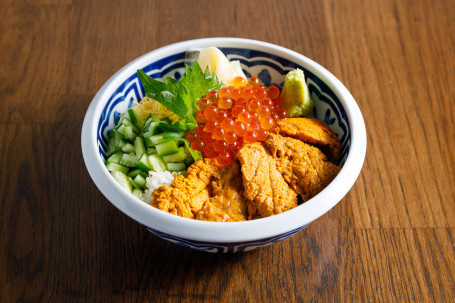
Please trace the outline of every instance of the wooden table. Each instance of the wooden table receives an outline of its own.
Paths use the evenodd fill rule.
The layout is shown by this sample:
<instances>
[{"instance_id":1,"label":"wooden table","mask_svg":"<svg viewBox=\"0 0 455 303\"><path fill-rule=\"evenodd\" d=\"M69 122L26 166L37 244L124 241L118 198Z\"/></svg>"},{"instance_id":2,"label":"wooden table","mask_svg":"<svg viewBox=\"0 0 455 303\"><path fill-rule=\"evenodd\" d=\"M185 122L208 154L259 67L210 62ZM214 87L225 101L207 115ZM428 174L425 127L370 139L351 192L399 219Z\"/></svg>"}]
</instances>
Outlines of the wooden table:
<instances>
[{"instance_id":1,"label":"wooden table","mask_svg":"<svg viewBox=\"0 0 455 303\"><path fill-rule=\"evenodd\" d=\"M293 1L252 0L248 1L91 1L57 0L17 1L5 0L0 2L0 89L2 109L0 113L0 302L9 302L283 302L455 302L455 122L455 2L451 0ZM157 238L112 206L97 189L87 173L81 154L80 133L85 111L97 91L108 78L125 64L148 51L175 42L196 38L230 36L261 40L287 47L319 62L343 82L357 101L366 122L368 143L366 160L355 186L334 209L291 238L263 249L239 254L207 254L180 247Z\"/></svg>"}]
</instances>

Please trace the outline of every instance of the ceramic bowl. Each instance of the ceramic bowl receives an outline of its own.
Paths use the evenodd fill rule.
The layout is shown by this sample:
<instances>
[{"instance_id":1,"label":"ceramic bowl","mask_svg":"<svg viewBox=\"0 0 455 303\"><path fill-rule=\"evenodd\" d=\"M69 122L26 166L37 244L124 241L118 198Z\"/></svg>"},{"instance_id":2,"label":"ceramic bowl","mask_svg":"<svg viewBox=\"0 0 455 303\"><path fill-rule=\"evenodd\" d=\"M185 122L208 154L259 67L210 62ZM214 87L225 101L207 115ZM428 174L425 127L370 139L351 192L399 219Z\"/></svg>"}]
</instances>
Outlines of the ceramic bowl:
<instances>
[{"instance_id":1,"label":"ceramic bowl","mask_svg":"<svg viewBox=\"0 0 455 303\"><path fill-rule=\"evenodd\" d=\"M366 152L366 134L364 121L358 106L346 87L328 71L317 63L300 54L285 48L268 43L253 40L234 38L208 38L181 42L154 50L136 59L122 68L105 83L94 97L88 109L83 123L81 140L83 156L88 172L98 188L109 201L125 214L135 220L157 236L177 244L199 250L210 252L234 252L245 251L263 247L282 240L302 230L310 223L327 212L343 198L353 185L361 170ZM215 45L231 60L240 60L242 68L247 76L257 76L266 85L274 84L282 88L286 72L300 67L304 72L311 96L315 104L314 115L329 125L337 135L341 142L341 160L339 164L342 168L338 175L326 188L313 198L295 208L284 213L265 218L242 222L207 222L184 218L167 213L153 207L136 198L121 187L114 179L104 165L107 134L115 125L120 114L145 95L136 73L137 69L141 69L153 78L162 79L169 76L179 79L184 71L184 67L194 50Z\"/></svg>"}]
</instances>

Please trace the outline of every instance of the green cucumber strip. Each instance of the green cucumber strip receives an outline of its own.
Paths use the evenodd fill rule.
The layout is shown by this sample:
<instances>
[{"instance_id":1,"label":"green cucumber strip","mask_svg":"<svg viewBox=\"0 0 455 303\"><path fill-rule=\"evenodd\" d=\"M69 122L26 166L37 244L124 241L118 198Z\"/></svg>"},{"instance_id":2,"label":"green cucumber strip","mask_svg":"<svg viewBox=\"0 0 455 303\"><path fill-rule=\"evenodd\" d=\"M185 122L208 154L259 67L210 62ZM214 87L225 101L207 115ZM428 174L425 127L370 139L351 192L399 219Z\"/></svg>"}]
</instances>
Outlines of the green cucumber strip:
<instances>
[{"instance_id":1,"label":"green cucumber strip","mask_svg":"<svg viewBox=\"0 0 455 303\"><path fill-rule=\"evenodd\" d=\"M163 156L175 153L179 152L178 151L178 146L176 141L170 140L172 141L167 141L163 143L157 144L155 147L157 151L158 156Z\"/></svg>"},{"instance_id":2,"label":"green cucumber strip","mask_svg":"<svg viewBox=\"0 0 455 303\"><path fill-rule=\"evenodd\" d=\"M141 190L139 189L134 189L132 193L133 195L139 199L142 199L143 194Z\"/></svg>"},{"instance_id":3,"label":"green cucumber strip","mask_svg":"<svg viewBox=\"0 0 455 303\"><path fill-rule=\"evenodd\" d=\"M115 140L114 137L111 137L108 142L108 145L106 149L105 156L109 156L113 154L116 150L115 144ZM112 133L114 132L109 132Z\"/></svg>"},{"instance_id":4,"label":"green cucumber strip","mask_svg":"<svg viewBox=\"0 0 455 303\"><path fill-rule=\"evenodd\" d=\"M114 128L114 132L118 133L123 136L124 134L125 125L121 124L120 124L115 127Z\"/></svg>"},{"instance_id":5,"label":"green cucumber strip","mask_svg":"<svg viewBox=\"0 0 455 303\"><path fill-rule=\"evenodd\" d=\"M150 148L147 148L147 154L150 155L155 154L157 153L156 148L152 147L148 147Z\"/></svg>"},{"instance_id":6,"label":"green cucumber strip","mask_svg":"<svg viewBox=\"0 0 455 303\"><path fill-rule=\"evenodd\" d=\"M139 185L139 188L143 188L146 184L146 179L139 174L133 179L133 180L138 187Z\"/></svg>"},{"instance_id":7,"label":"green cucumber strip","mask_svg":"<svg viewBox=\"0 0 455 303\"><path fill-rule=\"evenodd\" d=\"M130 143L130 141L124 138L120 138L119 149L120 149L125 145L129 143Z\"/></svg>"},{"instance_id":8,"label":"green cucumber strip","mask_svg":"<svg viewBox=\"0 0 455 303\"><path fill-rule=\"evenodd\" d=\"M125 117L121 122L125 127L128 126L130 126L135 133L138 134L142 131L132 123L131 120Z\"/></svg>"},{"instance_id":9,"label":"green cucumber strip","mask_svg":"<svg viewBox=\"0 0 455 303\"><path fill-rule=\"evenodd\" d=\"M161 172L166 170L166 165L162 159L158 155L154 154L153 154L149 156L148 157L148 162L151 168L156 172Z\"/></svg>"},{"instance_id":10,"label":"green cucumber strip","mask_svg":"<svg viewBox=\"0 0 455 303\"><path fill-rule=\"evenodd\" d=\"M129 168L120 164L119 164L112 162L108 162L107 164L106 162L106 167L109 171L114 172L121 172L125 174L128 172Z\"/></svg>"},{"instance_id":11,"label":"green cucumber strip","mask_svg":"<svg viewBox=\"0 0 455 303\"><path fill-rule=\"evenodd\" d=\"M144 137L145 147L147 147L147 148L155 146L156 145L152 142L150 137Z\"/></svg>"},{"instance_id":12,"label":"green cucumber strip","mask_svg":"<svg viewBox=\"0 0 455 303\"><path fill-rule=\"evenodd\" d=\"M121 140L123 135L119 134L119 133L114 131L114 140L115 144L114 145L116 150L122 149L121 148Z\"/></svg>"},{"instance_id":13,"label":"green cucumber strip","mask_svg":"<svg viewBox=\"0 0 455 303\"><path fill-rule=\"evenodd\" d=\"M143 171L147 172L151 170L153 170L152 169L149 163L147 154L144 153L137 163L137 167Z\"/></svg>"},{"instance_id":14,"label":"green cucumber strip","mask_svg":"<svg viewBox=\"0 0 455 303\"><path fill-rule=\"evenodd\" d=\"M120 124L114 128L113 131L119 134L123 137L124 137L124 132L125 126L122 124Z\"/></svg>"},{"instance_id":15,"label":"green cucumber strip","mask_svg":"<svg viewBox=\"0 0 455 303\"><path fill-rule=\"evenodd\" d=\"M185 163L181 162L176 162L178 163L172 162L166 164L169 171L180 171L185 170Z\"/></svg>"},{"instance_id":16,"label":"green cucumber strip","mask_svg":"<svg viewBox=\"0 0 455 303\"><path fill-rule=\"evenodd\" d=\"M148 127L146 131L144 131L144 137L150 137L157 134L162 133L162 129L159 126L160 123L158 122L151 122Z\"/></svg>"},{"instance_id":17,"label":"green cucumber strip","mask_svg":"<svg viewBox=\"0 0 455 303\"><path fill-rule=\"evenodd\" d=\"M122 113L119 118L119 121L121 121L125 118L128 118L129 120L129 116L127 111L126 111Z\"/></svg>"},{"instance_id":18,"label":"green cucumber strip","mask_svg":"<svg viewBox=\"0 0 455 303\"><path fill-rule=\"evenodd\" d=\"M152 122L156 122L156 119L152 117L152 116L150 113L144 124L142 130L143 133L147 132L149 127Z\"/></svg>"},{"instance_id":19,"label":"green cucumber strip","mask_svg":"<svg viewBox=\"0 0 455 303\"><path fill-rule=\"evenodd\" d=\"M164 162L168 163L171 162L180 162L184 161L187 156L185 153L184 148L182 147L178 147L178 152L173 154L167 155L162 157Z\"/></svg>"},{"instance_id":20,"label":"green cucumber strip","mask_svg":"<svg viewBox=\"0 0 455 303\"><path fill-rule=\"evenodd\" d=\"M117 151L113 153L106 161L107 162L120 163L120 161L123 155L123 152L119 151Z\"/></svg>"},{"instance_id":21,"label":"green cucumber strip","mask_svg":"<svg viewBox=\"0 0 455 303\"><path fill-rule=\"evenodd\" d=\"M136 135L133 130L131 126L125 126L124 129L124 135L126 139L130 140L134 140L136 136Z\"/></svg>"},{"instance_id":22,"label":"green cucumber strip","mask_svg":"<svg viewBox=\"0 0 455 303\"><path fill-rule=\"evenodd\" d=\"M130 153L135 151L135 146L134 146L130 143L125 144L122 148L122 151L126 153Z\"/></svg>"},{"instance_id":23,"label":"green cucumber strip","mask_svg":"<svg viewBox=\"0 0 455 303\"><path fill-rule=\"evenodd\" d=\"M138 157L140 157L146 152L143 138L138 136L138 137L135 138L134 145L135 152Z\"/></svg>"},{"instance_id":24,"label":"green cucumber strip","mask_svg":"<svg viewBox=\"0 0 455 303\"><path fill-rule=\"evenodd\" d=\"M152 136L151 135L150 140L153 144L154 145L160 144L166 142L170 140L171 139L164 139L164 135L166 134L159 134L157 135Z\"/></svg>"},{"instance_id":25,"label":"green cucumber strip","mask_svg":"<svg viewBox=\"0 0 455 303\"><path fill-rule=\"evenodd\" d=\"M125 154L123 155L121 161L120 159L120 164L129 167L136 167L138 163L138 159L134 153L130 153L132 154Z\"/></svg>"},{"instance_id":26,"label":"green cucumber strip","mask_svg":"<svg viewBox=\"0 0 455 303\"><path fill-rule=\"evenodd\" d=\"M141 129L143 128L144 122L145 122L133 108L129 108L131 109L128 109L128 113L131 121L134 125Z\"/></svg>"},{"instance_id":27,"label":"green cucumber strip","mask_svg":"<svg viewBox=\"0 0 455 303\"><path fill-rule=\"evenodd\" d=\"M131 193L132 192L132 188L127 176L123 173L119 171L112 171L111 173L114 178L120 185Z\"/></svg>"},{"instance_id":28,"label":"green cucumber strip","mask_svg":"<svg viewBox=\"0 0 455 303\"><path fill-rule=\"evenodd\" d=\"M127 176L127 178L133 189L140 189L140 187L136 184L132 178Z\"/></svg>"},{"instance_id":29,"label":"green cucumber strip","mask_svg":"<svg viewBox=\"0 0 455 303\"><path fill-rule=\"evenodd\" d=\"M137 168L138 169L134 169L128 172L127 175L128 176L132 178L136 177L138 175L143 171L141 170Z\"/></svg>"}]
</instances>

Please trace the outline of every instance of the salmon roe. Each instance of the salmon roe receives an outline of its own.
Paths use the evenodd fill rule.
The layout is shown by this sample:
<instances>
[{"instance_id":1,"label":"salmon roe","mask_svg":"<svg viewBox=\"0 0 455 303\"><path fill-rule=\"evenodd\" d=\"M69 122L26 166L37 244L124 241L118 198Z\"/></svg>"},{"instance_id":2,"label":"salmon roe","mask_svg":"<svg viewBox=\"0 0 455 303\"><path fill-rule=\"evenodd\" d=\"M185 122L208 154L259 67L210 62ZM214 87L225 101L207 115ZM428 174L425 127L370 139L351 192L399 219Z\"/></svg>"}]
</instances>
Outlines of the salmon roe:
<instances>
[{"instance_id":1,"label":"salmon roe","mask_svg":"<svg viewBox=\"0 0 455 303\"><path fill-rule=\"evenodd\" d=\"M279 88L273 85L269 87L264 86L257 77L251 77L246 80L238 76L233 82L233 86L224 87L217 91L212 91L199 100L195 117L198 123L197 129L188 133L186 137L193 149L201 152L204 158L214 158L214 163L221 168L227 166L233 161L238 150L245 144L263 141L267 139L269 132L273 132L277 120L288 116L286 111L282 108Z\"/></svg>"}]
</instances>

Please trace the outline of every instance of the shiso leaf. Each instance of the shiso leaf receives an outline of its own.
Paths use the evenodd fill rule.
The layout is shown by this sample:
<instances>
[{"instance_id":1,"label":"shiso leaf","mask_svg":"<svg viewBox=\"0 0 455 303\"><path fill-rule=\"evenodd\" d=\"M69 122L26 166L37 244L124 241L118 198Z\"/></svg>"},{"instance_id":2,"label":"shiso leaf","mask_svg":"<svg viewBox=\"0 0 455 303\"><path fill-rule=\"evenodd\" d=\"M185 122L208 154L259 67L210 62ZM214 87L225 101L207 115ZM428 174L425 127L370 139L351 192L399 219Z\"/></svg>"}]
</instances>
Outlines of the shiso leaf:
<instances>
[{"instance_id":1,"label":"shiso leaf","mask_svg":"<svg viewBox=\"0 0 455 303\"><path fill-rule=\"evenodd\" d=\"M154 79L150 77L141 70L137 71L139 77L144 88L146 96L151 98L157 101L186 121L188 130L193 130L197 125L194 116L197 101L211 90L217 90L221 88L222 82L218 80L216 74L211 74L207 69L204 73L196 60L192 68L186 64L186 72L179 81L169 77L162 82Z\"/></svg>"}]
</instances>

